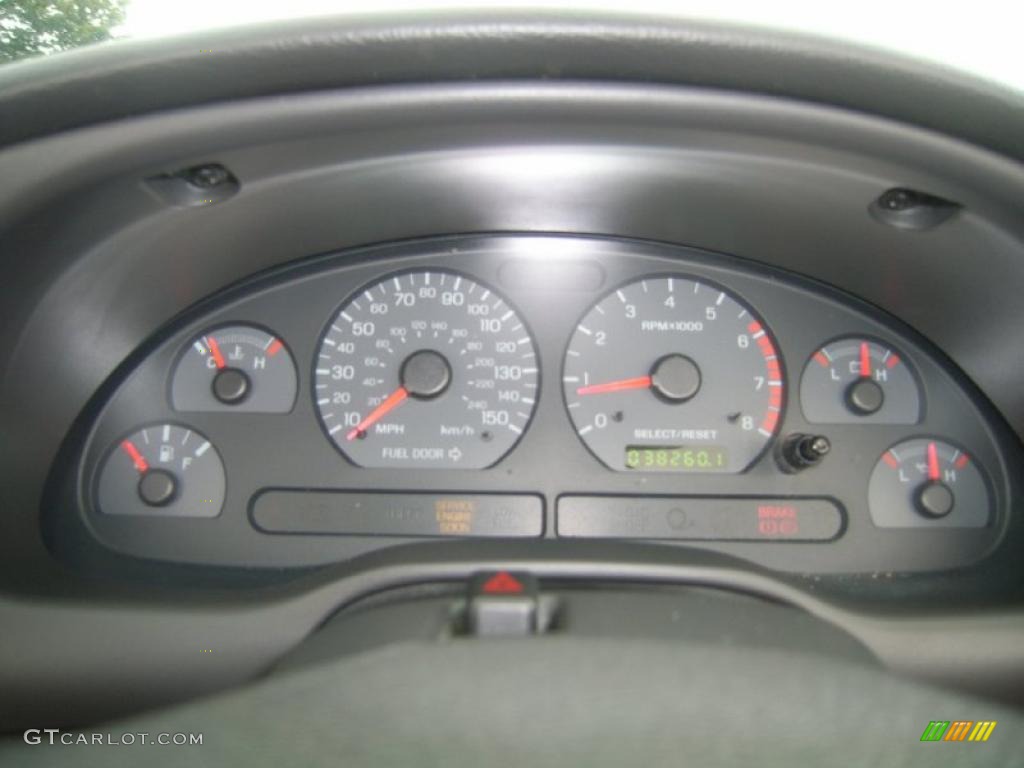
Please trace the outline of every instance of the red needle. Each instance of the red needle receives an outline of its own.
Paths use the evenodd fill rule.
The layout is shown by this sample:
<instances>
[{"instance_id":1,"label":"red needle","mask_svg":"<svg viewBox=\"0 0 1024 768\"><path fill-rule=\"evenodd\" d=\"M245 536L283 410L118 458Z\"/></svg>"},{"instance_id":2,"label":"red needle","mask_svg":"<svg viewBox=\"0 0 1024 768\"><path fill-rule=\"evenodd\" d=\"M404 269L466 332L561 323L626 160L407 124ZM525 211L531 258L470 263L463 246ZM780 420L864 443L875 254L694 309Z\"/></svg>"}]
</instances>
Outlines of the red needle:
<instances>
[{"instance_id":1,"label":"red needle","mask_svg":"<svg viewBox=\"0 0 1024 768\"><path fill-rule=\"evenodd\" d=\"M218 369L223 369L226 364L223 356L219 347L219 345L213 336L207 337L207 342L214 360Z\"/></svg>"},{"instance_id":2,"label":"red needle","mask_svg":"<svg viewBox=\"0 0 1024 768\"><path fill-rule=\"evenodd\" d=\"M940 470L936 445L934 442L929 442L927 450L928 470L928 477L930 481L937 482L940 478Z\"/></svg>"},{"instance_id":3,"label":"red needle","mask_svg":"<svg viewBox=\"0 0 1024 768\"><path fill-rule=\"evenodd\" d=\"M132 460L136 470L141 473L148 471L149 467L147 462L130 440L124 440L121 444L122 449Z\"/></svg>"},{"instance_id":4,"label":"red needle","mask_svg":"<svg viewBox=\"0 0 1024 768\"><path fill-rule=\"evenodd\" d=\"M408 398L408 391L403 386L390 395L375 409L353 429L346 436L347 440L351 441L357 438L361 433L365 433L367 429Z\"/></svg>"},{"instance_id":5,"label":"red needle","mask_svg":"<svg viewBox=\"0 0 1024 768\"><path fill-rule=\"evenodd\" d=\"M652 381L651 376L646 376L620 380L600 384L584 386L577 389L577 395L583 395L599 394L638 389L646 389L651 387Z\"/></svg>"},{"instance_id":6,"label":"red needle","mask_svg":"<svg viewBox=\"0 0 1024 768\"><path fill-rule=\"evenodd\" d=\"M867 342L862 342L860 346L860 375L863 377L871 377L871 367L869 346Z\"/></svg>"}]
</instances>

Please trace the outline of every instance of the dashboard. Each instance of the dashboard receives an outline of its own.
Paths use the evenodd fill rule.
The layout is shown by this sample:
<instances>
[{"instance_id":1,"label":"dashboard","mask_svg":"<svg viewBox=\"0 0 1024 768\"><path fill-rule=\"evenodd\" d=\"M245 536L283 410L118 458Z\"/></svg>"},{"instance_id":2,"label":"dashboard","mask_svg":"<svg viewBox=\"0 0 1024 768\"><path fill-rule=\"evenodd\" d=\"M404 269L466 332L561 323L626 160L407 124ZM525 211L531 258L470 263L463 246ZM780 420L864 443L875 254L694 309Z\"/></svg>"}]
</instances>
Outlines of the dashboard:
<instances>
[{"instance_id":1,"label":"dashboard","mask_svg":"<svg viewBox=\"0 0 1024 768\"><path fill-rule=\"evenodd\" d=\"M99 722L261 681L270 691L291 659L315 663L326 706L302 692L281 695L237 742L269 759L266 734L324 717L330 754L346 754L336 697L373 710L361 735L394 736L379 723L432 723L429 738L450 747L504 723L576 726L586 754L630 712L644 735L653 712L664 712L673 765L700 734L727 737L726 721L764 728L752 756L782 733L830 733L826 763L844 737L882 734L899 750L932 718L998 718L992 751L1024 700L1024 453L1024 268L1024 117L1020 98L911 61L763 31L674 22L474 14L440 19L317 20L161 42L123 43L1 69L0 138L0 360L0 730ZM535 596L528 643L476 638L469 596L497 574ZM381 660L369 679L335 671L340 658ZM464 714L416 696L448 690ZM651 741L633 745L620 763L644 754ZM534 698L564 690L564 707ZM311 706L282 713L281 699ZM517 709L493 718L495 701Z\"/></svg>"},{"instance_id":2,"label":"dashboard","mask_svg":"<svg viewBox=\"0 0 1024 768\"><path fill-rule=\"evenodd\" d=\"M148 342L110 383L80 426L66 474L49 532L58 552L86 561L99 547L142 558L194 564L272 568L320 565L421 538L477 538L650 540L716 549L780 571L804 573L914 572L975 564L1000 542L1015 495L1008 469L1021 459L972 386L934 347L886 314L834 289L733 257L677 246L610 238L509 234L414 241L309 259L211 297Z\"/></svg>"}]
</instances>

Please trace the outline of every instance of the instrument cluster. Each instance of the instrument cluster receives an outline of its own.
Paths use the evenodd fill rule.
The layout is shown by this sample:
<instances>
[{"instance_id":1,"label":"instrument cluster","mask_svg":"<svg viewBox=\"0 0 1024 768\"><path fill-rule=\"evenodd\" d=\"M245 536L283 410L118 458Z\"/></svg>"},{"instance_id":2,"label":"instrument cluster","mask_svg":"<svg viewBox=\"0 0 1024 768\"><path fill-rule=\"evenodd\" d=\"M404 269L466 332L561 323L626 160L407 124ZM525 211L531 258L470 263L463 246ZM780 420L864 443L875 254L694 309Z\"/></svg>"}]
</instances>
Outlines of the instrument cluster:
<instances>
[{"instance_id":1,"label":"instrument cluster","mask_svg":"<svg viewBox=\"0 0 1024 768\"><path fill-rule=\"evenodd\" d=\"M1003 424L959 373L915 333L850 296L742 260L681 247L603 238L488 235L406 243L323 257L228 290L160 334L112 380L77 437L77 472L63 484L74 511L54 532L137 557L197 564L277 567L332 563L384 546L425 538L628 539L710 547L780 570L818 572L941 570L976 562L997 545L1013 504L1006 466L1016 460Z\"/></svg>"}]
</instances>

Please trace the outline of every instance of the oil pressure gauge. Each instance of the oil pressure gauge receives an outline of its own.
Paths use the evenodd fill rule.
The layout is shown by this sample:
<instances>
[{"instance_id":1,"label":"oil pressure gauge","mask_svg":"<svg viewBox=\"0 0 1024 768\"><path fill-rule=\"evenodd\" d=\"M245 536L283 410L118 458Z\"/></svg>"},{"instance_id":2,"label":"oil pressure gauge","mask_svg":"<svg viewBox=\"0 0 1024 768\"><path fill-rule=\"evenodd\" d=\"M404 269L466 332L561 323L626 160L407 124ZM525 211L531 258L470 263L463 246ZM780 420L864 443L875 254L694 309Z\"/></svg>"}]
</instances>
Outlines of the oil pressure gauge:
<instances>
[{"instance_id":1,"label":"oil pressure gauge","mask_svg":"<svg viewBox=\"0 0 1024 768\"><path fill-rule=\"evenodd\" d=\"M917 380L902 356L890 346L865 338L845 338L829 343L815 352L805 366L801 381L800 396L802 409L808 421L814 423L842 424L847 423L916 424L921 418L921 399Z\"/></svg>"},{"instance_id":2,"label":"oil pressure gauge","mask_svg":"<svg viewBox=\"0 0 1024 768\"><path fill-rule=\"evenodd\" d=\"M266 331L249 325L233 325L207 331L192 340L177 364L172 378L171 397L173 407L179 411L228 411L279 413L289 413L294 405L297 389L297 379L294 361L281 339Z\"/></svg>"},{"instance_id":3,"label":"oil pressure gauge","mask_svg":"<svg viewBox=\"0 0 1024 768\"><path fill-rule=\"evenodd\" d=\"M899 443L884 453L872 473L869 485L869 506L872 519L879 527L983 527L989 523L991 502L988 489L980 470L965 451L945 441L929 438L918 438Z\"/></svg>"}]
</instances>

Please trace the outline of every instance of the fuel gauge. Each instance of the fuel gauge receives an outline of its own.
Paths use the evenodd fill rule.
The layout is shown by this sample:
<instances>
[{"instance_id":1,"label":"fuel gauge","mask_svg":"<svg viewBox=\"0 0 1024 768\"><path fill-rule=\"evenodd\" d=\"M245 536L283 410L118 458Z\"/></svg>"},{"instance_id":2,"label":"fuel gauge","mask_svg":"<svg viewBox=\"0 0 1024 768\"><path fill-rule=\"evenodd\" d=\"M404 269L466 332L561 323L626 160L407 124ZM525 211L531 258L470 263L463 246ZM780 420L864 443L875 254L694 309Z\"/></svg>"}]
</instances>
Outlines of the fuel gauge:
<instances>
[{"instance_id":1,"label":"fuel gauge","mask_svg":"<svg viewBox=\"0 0 1024 768\"><path fill-rule=\"evenodd\" d=\"M803 412L809 422L834 424L847 423L907 424L918 423L921 415L921 397L917 380L902 356L896 350L879 342L860 338L847 338L834 341L815 352L805 366L801 381L800 396Z\"/></svg>"},{"instance_id":2,"label":"fuel gauge","mask_svg":"<svg viewBox=\"0 0 1024 768\"><path fill-rule=\"evenodd\" d=\"M191 517L216 517L221 511L226 487L224 467L217 451L205 436L187 427L167 423L146 426L125 437L110 451L101 468L98 484L98 506L101 512L110 515L127 515Z\"/></svg>"},{"instance_id":3,"label":"fuel gauge","mask_svg":"<svg viewBox=\"0 0 1024 768\"><path fill-rule=\"evenodd\" d=\"M879 527L983 527L989 522L991 502L988 489L980 470L966 452L947 442L929 438L918 438L899 443L884 453L872 473L869 484L869 506L872 519Z\"/></svg>"},{"instance_id":4,"label":"fuel gauge","mask_svg":"<svg viewBox=\"0 0 1024 768\"><path fill-rule=\"evenodd\" d=\"M264 330L249 325L234 325L208 331L192 340L177 364L172 379L171 394L172 406L179 411L215 411L228 410L246 412L284 413L291 411L295 401L297 389L297 375L293 359L281 339Z\"/></svg>"}]
</instances>

